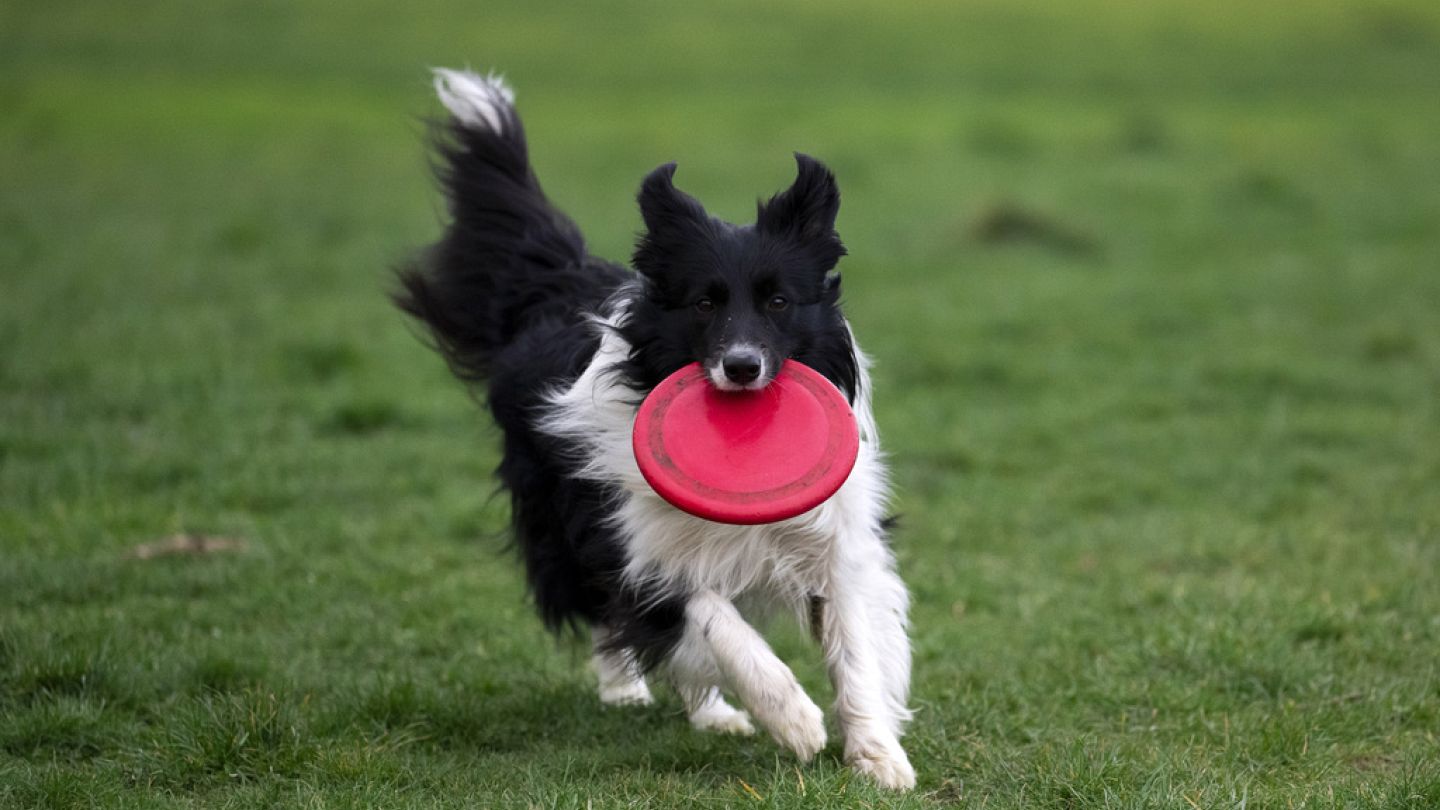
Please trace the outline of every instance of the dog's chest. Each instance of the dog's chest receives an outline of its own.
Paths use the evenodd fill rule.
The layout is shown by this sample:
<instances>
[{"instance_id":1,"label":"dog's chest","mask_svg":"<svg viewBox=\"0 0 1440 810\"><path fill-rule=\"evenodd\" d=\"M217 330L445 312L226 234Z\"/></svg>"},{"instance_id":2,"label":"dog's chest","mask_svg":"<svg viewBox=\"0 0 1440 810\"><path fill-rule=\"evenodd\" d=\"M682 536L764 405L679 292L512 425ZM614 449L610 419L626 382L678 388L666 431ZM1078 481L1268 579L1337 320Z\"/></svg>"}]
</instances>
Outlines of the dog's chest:
<instances>
[{"instance_id":1,"label":"dog's chest","mask_svg":"<svg viewBox=\"0 0 1440 810\"><path fill-rule=\"evenodd\" d=\"M614 487L620 494L608 519L623 541L628 560L625 573L633 583L650 587L712 590L730 598L746 594L778 596L801 605L812 592L823 591L836 547L855 533L876 526L883 498L883 467L871 439L873 424L866 399L857 402L857 418L861 421L862 449L850 477L837 494L817 508L791 520L758 526L737 526L712 522L687 514L660 498L643 478L633 453L632 434L637 407L633 390L626 387L612 370L628 354L628 345L612 331L605 332L592 363L570 387L556 392L550 399L551 407L537 427L571 447L575 474Z\"/></svg>"},{"instance_id":2,"label":"dog's chest","mask_svg":"<svg viewBox=\"0 0 1440 810\"><path fill-rule=\"evenodd\" d=\"M770 594L797 598L822 587L832 550L833 535L817 532L802 523L789 522L759 526L736 526L711 522L681 512L648 491L632 491L616 513L626 543L629 562L627 569L633 579L663 581L688 588L712 590L731 598L746 594Z\"/></svg>"}]
</instances>

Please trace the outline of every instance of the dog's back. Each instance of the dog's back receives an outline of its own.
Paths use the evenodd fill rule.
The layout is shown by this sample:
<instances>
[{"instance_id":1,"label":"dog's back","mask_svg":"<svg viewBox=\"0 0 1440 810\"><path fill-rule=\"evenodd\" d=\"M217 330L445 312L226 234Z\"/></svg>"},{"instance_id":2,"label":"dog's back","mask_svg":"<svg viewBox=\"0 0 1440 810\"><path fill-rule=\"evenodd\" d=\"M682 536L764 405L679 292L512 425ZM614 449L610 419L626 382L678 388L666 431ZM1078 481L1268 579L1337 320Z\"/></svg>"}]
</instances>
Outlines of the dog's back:
<instances>
[{"instance_id":1,"label":"dog's back","mask_svg":"<svg viewBox=\"0 0 1440 810\"><path fill-rule=\"evenodd\" d=\"M549 393L577 378L594 353L599 341L586 318L630 276L625 269L588 255L578 227L547 200L530 165L524 131L509 88L497 78L440 69L436 74L436 90L451 114L436 134L437 176L447 197L451 220L441 239L399 272L401 288L394 297L398 306L422 322L456 375L481 389L505 439L497 474L511 495L516 541L539 612L550 628L597 620L609 598L596 573L621 567L615 542L595 522L608 496L602 485L571 477L566 449L534 428Z\"/></svg>"}]
</instances>

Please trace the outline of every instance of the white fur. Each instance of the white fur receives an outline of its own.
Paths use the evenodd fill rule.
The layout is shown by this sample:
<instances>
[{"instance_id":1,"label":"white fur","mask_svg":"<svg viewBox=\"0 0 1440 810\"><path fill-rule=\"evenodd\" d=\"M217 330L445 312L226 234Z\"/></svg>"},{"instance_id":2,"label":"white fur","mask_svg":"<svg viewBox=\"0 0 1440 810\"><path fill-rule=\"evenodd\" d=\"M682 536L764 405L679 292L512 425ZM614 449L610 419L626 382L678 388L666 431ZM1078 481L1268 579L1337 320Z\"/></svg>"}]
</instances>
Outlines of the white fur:
<instances>
[{"instance_id":1,"label":"white fur","mask_svg":"<svg viewBox=\"0 0 1440 810\"><path fill-rule=\"evenodd\" d=\"M704 689L693 689L685 698L688 716L692 726L698 730L743 735L754 734L754 728L747 713L736 709L726 702L719 688L712 686Z\"/></svg>"},{"instance_id":2,"label":"white fur","mask_svg":"<svg viewBox=\"0 0 1440 810\"><path fill-rule=\"evenodd\" d=\"M611 650L603 648L609 634L605 627L596 625L592 630L595 651L591 660L598 676L600 701L607 705L648 705L653 703L653 698L639 666L628 650Z\"/></svg>"},{"instance_id":3,"label":"white fur","mask_svg":"<svg viewBox=\"0 0 1440 810\"><path fill-rule=\"evenodd\" d=\"M886 557L878 559L871 548L838 549L836 579L846 585L832 590L821 613L820 632L829 671L836 690L835 708L845 735L845 760L886 787L907 788L914 786L915 774L897 741L910 714L906 704L910 671L910 652L906 632L908 595Z\"/></svg>"},{"instance_id":4,"label":"white fur","mask_svg":"<svg viewBox=\"0 0 1440 810\"><path fill-rule=\"evenodd\" d=\"M459 122L471 127L482 127L498 133L502 132L505 119L503 112L514 105L514 92L499 75L493 74L482 76L473 72L437 68L433 70L435 89L442 103Z\"/></svg>"},{"instance_id":5,"label":"white fur","mask_svg":"<svg viewBox=\"0 0 1440 810\"><path fill-rule=\"evenodd\" d=\"M871 406L868 362L860 356L859 393L853 406L862 436L859 457L849 478L835 495L811 511L782 522L753 526L720 524L689 515L664 502L642 478L632 452L634 394L611 369L628 354L629 346L613 328L626 317L623 301L597 324L601 347L576 383L551 395L552 408L539 427L582 448L578 474L618 486L621 492L612 518L627 546L626 578L643 593L689 594L684 635L670 662L670 673L693 715L716 686L731 688L756 720L802 759L809 759L825 742L820 713L785 666L735 608L736 603L779 606L805 617L812 597L823 599L822 642L837 696L836 711L845 739L846 761L884 786L903 790L914 785L914 772L897 740L911 714L906 706L911 662L907 629L908 595L895 570L895 560L879 531L889 490Z\"/></svg>"},{"instance_id":6,"label":"white fur","mask_svg":"<svg viewBox=\"0 0 1440 810\"><path fill-rule=\"evenodd\" d=\"M703 591L692 595L686 607L684 637L670 668L685 693L709 687L715 672L737 693L741 701L780 744L793 751L803 761L809 761L825 745L826 737L822 712L805 693L793 674L752 627L744 621L731 602L712 591Z\"/></svg>"}]
</instances>

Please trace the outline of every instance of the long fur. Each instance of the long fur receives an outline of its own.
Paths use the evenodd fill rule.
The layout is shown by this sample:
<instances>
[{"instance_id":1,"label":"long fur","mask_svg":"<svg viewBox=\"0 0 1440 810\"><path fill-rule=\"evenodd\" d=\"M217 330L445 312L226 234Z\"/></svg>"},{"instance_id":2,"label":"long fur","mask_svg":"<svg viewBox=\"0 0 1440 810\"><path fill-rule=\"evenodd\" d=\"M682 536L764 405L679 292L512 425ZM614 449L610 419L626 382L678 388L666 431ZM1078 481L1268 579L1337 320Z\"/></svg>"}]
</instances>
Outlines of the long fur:
<instances>
[{"instance_id":1,"label":"long fur","mask_svg":"<svg viewBox=\"0 0 1440 810\"><path fill-rule=\"evenodd\" d=\"M736 226L708 216L699 202L674 187L674 164L663 165L643 180L638 198L645 227L632 258L636 273L588 254L577 227L546 199L532 169L513 93L499 78L437 70L437 93L451 114L438 139L439 173L452 218L441 240L401 272L397 304L424 324L456 376L482 387L505 441L498 476L511 494L515 534L538 610L549 627L592 627L602 700L612 703L648 702L644 673L662 670L675 683L697 728L748 734L752 716L781 743L807 761L826 741L822 715L743 615L777 610L814 619L835 688L847 762L889 788L909 788L915 775L897 741L909 716L908 598L883 533L887 483L872 412L867 364L839 307L840 283L834 268L845 250L833 228L840 198L833 175L819 161L797 154L798 176L791 188L760 204L755 225ZM757 526L721 525L681 512L657 496L640 475L629 443L637 404L659 381L690 362L702 362L713 384L724 389L764 387L786 358L802 361L828 377L851 401L863 435L859 459L841 490L813 510L787 521ZM722 689L737 696L748 713L726 704Z\"/></svg>"}]
</instances>

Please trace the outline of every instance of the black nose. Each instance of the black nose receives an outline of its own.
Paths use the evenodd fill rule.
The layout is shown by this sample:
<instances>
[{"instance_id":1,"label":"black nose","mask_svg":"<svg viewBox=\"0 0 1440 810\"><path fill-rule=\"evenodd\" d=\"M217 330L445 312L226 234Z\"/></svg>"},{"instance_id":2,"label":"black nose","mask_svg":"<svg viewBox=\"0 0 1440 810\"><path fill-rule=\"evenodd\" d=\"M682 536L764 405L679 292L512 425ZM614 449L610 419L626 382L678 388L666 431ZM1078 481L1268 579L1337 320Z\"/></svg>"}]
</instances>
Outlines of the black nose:
<instances>
[{"instance_id":1,"label":"black nose","mask_svg":"<svg viewBox=\"0 0 1440 810\"><path fill-rule=\"evenodd\" d=\"M757 351L749 349L742 349L728 351L723 358L722 364L725 375L731 382L742 385L753 382L759 377L762 363L761 355Z\"/></svg>"}]
</instances>

